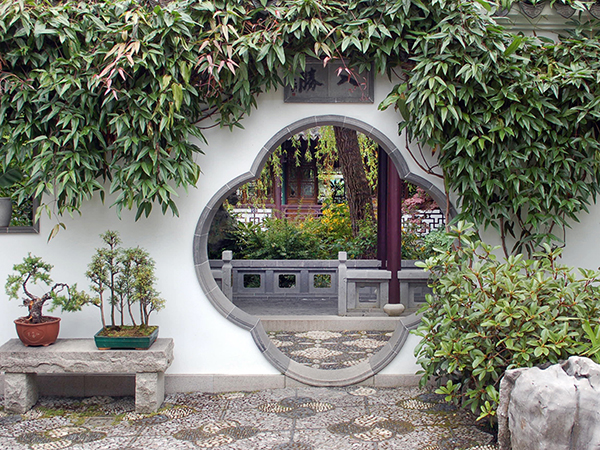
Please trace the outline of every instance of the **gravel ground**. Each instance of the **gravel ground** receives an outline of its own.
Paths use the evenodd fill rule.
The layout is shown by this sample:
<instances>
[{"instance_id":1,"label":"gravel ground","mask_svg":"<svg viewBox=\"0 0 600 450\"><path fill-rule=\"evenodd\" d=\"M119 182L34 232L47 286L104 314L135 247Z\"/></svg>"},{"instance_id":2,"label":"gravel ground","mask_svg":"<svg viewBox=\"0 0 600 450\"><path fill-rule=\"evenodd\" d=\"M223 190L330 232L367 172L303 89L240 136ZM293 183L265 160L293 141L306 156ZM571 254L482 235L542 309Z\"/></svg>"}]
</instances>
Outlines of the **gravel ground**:
<instances>
[{"instance_id":1,"label":"gravel ground","mask_svg":"<svg viewBox=\"0 0 600 450\"><path fill-rule=\"evenodd\" d=\"M9 414L0 409L0 448L8 450L53 450L58 449L95 450L129 450L214 449L317 450L446 450L452 449L497 450L494 435L475 421L473 416L444 402L441 397L417 388L401 388L389 389L351 386L344 388L288 388L250 392L210 393L199 392L169 395L161 409L155 414L142 415L134 413L134 398L91 397L85 399L42 397L33 409L22 415Z\"/></svg>"}]
</instances>

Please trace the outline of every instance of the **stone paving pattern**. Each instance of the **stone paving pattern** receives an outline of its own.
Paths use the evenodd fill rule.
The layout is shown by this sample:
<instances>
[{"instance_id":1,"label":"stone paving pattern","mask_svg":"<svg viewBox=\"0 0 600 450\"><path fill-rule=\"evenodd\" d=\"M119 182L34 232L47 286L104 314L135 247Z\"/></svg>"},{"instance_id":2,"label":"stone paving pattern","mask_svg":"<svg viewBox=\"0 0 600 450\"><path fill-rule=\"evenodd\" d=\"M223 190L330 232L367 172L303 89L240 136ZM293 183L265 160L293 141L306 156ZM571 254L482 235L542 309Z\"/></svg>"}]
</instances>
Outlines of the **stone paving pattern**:
<instances>
[{"instance_id":1,"label":"stone paving pattern","mask_svg":"<svg viewBox=\"0 0 600 450\"><path fill-rule=\"evenodd\" d=\"M135 414L133 398L92 397L83 399L42 397L33 409L22 415L7 414L0 407L0 450L51 450L62 449L85 450L176 450L180 449L281 450L496 450L495 437L468 413L444 402L442 397L417 388L398 388L392 389L352 386L343 388L290 388L250 392L173 394L168 396L163 407L155 414Z\"/></svg>"},{"instance_id":2,"label":"stone paving pattern","mask_svg":"<svg viewBox=\"0 0 600 450\"><path fill-rule=\"evenodd\" d=\"M274 345L291 359L299 363L312 367L327 370L333 370L352 366L367 360L390 340L393 332L377 331L315 331L299 332L278 331L267 333Z\"/></svg>"}]
</instances>

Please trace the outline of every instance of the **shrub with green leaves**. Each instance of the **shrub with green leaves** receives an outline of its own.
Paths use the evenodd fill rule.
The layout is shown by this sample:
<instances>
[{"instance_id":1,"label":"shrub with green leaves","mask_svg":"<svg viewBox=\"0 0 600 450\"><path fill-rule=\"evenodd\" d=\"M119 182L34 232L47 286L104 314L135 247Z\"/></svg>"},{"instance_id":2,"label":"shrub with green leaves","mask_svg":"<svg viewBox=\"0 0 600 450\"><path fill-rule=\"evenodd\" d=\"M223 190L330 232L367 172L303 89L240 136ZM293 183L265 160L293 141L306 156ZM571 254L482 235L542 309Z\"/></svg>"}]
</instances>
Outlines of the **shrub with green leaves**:
<instances>
[{"instance_id":1,"label":"shrub with green leaves","mask_svg":"<svg viewBox=\"0 0 600 450\"><path fill-rule=\"evenodd\" d=\"M326 204L323 208L323 216L292 220L270 218L259 224L251 224L237 223L233 229L227 231L234 242L226 248L234 252L234 257L242 259L337 259L339 251L345 251L350 259L376 259L377 237L377 223L364 223L356 237L352 235L348 204L341 204ZM434 254L436 248L444 250L450 247L452 240L443 230L436 230L422 236L413 226L403 227L402 240L402 259L422 260ZM220 253L214 252L212 257L219 257Z\"/></svg>"},{"instance_id":2,"label":"shrub with green leaves","mask_svg":"<svg viewBox=\"0 0 600 450\"><path fill-rule=\"evenodd\" d=\"M323 213L321 217L298 218L293 220L287 219L268 218L259 224L238 223L235 229L230 232L236 242L228 248L234 252L234 257L241 259L337 259L339 251L345 251L351 259L366 259L375 257L377 242L377 232L375 223L365 223L356 238L352 234L349 212L347 204L326 204L323 209Z\"/></svg>"},{"instance_id":3,"label":"shrub with green leaves","mask_svg":"<svg viewBox=\"0 0 600 450\"><path fill-rule=\"evenodd\" d=\"M433 295L428 296L427 305L422 308L423 321L414 333L423 338L415 351L422 369L422 384L433 378L441 382L438 392L446 394L446 398L469 408L480 417L493 421L499 399L499 384L505 370L518 367L529 367L549 362L555 363L574 354L583 354L597 358L600 345L600 290L598 286L600 272L582 269L577 273L569 267L557 263L561 250L546 246L544 252L536 253L532 260L519 255L500 260L494 252L498 250L481 241L469 223L460 222L448 233L457 243L453 248L418 264L432 273Z\"/></svg>"},{"instance_id":4,"label":"shrub with green leaves","mask_svg":"<svg viewBox=\"0 0 600 450\"><path fill-rule=\"evenodd\" d=\"M272 218L267 218L261 224L247 223L239 223L234 235L237 243L238 251L234 253L234 257L245 259L313 259L314 255L318 253L319 244L315 236L304 232L294 221Z\"/></svg>"},{"instance_id":5,"label":"shrub with green leaves","mask_svg":"<svg viewBox=\"0 0 600 450\"><path fill-rule=\"evenodd\" d=\"M347 202L337 203L327 200L323 205L321 217L305 219L300 225L303 231L315 236L319 244L317 253L314 255L314 259L337 259L339 251L345 251L350 259L372 259L376 257L377 239L377 233L376 224L368 219L361 220L358 233L355 237L353 234L349 208Z\"/></svg>"},{"instance_id":6,"label":"shrub with green leaves","mask_svg":"<svg viewBox=\"0 0 600 450\"><path fill-rule=\"evenodd\" d=\"M435 230L423 235L419 233L417 227L413 224L409 222L402 228L402 258L410 260L424 260L436 254L436 249L445 250L449 249L452 244L452 238L446 234L445 229Z\"/></svg>"}]
</instances>

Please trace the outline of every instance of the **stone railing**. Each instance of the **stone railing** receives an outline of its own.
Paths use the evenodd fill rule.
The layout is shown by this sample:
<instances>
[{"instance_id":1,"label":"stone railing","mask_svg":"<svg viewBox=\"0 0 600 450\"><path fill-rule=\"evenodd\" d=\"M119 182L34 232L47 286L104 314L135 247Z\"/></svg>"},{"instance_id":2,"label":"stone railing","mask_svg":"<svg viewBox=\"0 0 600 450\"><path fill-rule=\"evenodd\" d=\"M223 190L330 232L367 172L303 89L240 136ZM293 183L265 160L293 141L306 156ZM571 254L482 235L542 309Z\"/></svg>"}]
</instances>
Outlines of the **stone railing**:
<instances>
[{"instance_id":1,"label":"stone railing","mask_svg":"<svg viewBox=\"0 0 600 450\"><path fill-rule=\"evenodd\" d=\"M388 301L389 284L391 279L391 272L380 269L381 262L377 260L347 260L346 252L340 252L337 260L233 260L231 251L225 251L221 260L211 260L210 264L213 277L227 298L233 302L254 299L267 301L271 299L296 299L317 298L326 301L337 302L339 315L380 310ZM401 301L407 308L414 308L425 301L425 294L431 291L427 286L429 274L416 267L413 261L402 261L402 269L399 273Z\"/></svg>"}]
</instances>

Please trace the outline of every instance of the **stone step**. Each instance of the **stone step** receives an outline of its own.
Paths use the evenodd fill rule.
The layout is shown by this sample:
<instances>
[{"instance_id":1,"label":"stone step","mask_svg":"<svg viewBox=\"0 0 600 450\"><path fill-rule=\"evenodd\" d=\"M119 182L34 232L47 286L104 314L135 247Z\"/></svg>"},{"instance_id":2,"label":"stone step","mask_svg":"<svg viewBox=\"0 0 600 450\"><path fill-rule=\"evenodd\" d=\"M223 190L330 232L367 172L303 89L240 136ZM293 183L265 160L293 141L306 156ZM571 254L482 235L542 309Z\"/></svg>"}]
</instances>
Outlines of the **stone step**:
<instances>
[{"instance_id":1,"label":"stone step","mask_svg":"<svg viewBox=\"0 0 600 450\"><path fill-rule=\"evenodd\" d=\"M401 317L390 317L386 316L368 317L361 316L355 317L342 317L333 315L319 316L271 316L266 315L259 316L266 332L275 331L291 331L296 332L321 330L334 331L359 331L363 330L380 331L394 331L398 325Z\"/></svg>"}]
</instances>

